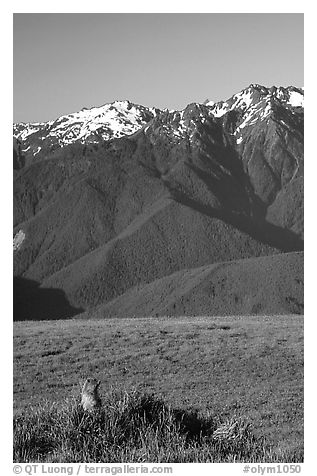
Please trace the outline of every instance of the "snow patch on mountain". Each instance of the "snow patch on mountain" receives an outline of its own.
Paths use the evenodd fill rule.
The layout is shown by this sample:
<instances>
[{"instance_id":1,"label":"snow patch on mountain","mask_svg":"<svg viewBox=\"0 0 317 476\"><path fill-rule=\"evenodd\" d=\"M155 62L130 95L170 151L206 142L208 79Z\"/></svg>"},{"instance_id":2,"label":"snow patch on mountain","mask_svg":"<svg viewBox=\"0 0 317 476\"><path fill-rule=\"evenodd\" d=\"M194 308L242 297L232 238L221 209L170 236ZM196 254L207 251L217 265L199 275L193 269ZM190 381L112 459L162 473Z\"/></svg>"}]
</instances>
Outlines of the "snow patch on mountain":
<instances>
[{"instance_id":1,"label":"snow patch on mountain","mask_svg":"<svg viewBox=\"0 0 317 476\"><path fill-rule=\"evenodd\" d=\"M217 103L214 103L212 107L211 112L214 117L221 117L225 114L230 110L229 106L230 105L226 102L221 101Z\"/></svg>"},{"instance_id":2,"label":"snow patch on mountain","mask_svg":"<svg viewBox=\"0 0 317 476\"><path fill-rule=\"evenodd\" d=\"M22 244L25 239L25 235L26 236L23 230L21 228L15 235L13 239L13 250L16 251L20 248Z\"/></svg>"},{"instance_id":3,"label":"snow patch on mountain","mask_svg":"<svg viewBox=\"0 0 317 476\"><path fill-rule=\"evenodd\" d=\"M303 107L304 105L304 95L297 91L290 91L289 96L288 104L289 104L294 107Z\"/></svg>"},{"instance_id":4,"label":"snow patch on mountain","mask_svg":"<svg viewBox=\"0 0 317 476\"><path fill-rule=\"evenodd\" d=\"M26 138L34 133L38 132L45 124L46 123L22 123L24 122L20 123L14 124L13 129L13 136L17 139L21 139L19 140L24 141Z\"/></svg>"}]
</instances>

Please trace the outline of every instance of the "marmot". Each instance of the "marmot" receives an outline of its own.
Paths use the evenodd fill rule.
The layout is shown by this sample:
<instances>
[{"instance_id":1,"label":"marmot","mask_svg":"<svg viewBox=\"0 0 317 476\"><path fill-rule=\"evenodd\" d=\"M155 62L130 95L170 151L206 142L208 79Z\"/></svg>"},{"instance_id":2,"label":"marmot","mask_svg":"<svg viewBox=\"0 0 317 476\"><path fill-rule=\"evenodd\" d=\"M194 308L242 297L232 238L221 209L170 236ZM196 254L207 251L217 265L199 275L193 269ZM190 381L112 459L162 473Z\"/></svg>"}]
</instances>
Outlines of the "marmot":
<instances>
[{"instance_id":1,"label":"marmot","mask_svg":"<svg viewBox=\"0 0 317 476\"><path fill-rule=\"evenodd\" d=\"M82 390L82 395L81 402L82 406L85 411L92 411L101 407L101 400L98 392L98 388L101 382L102 381L92 378L88 378L83 385Z\"/></svg>"}]
</instances>

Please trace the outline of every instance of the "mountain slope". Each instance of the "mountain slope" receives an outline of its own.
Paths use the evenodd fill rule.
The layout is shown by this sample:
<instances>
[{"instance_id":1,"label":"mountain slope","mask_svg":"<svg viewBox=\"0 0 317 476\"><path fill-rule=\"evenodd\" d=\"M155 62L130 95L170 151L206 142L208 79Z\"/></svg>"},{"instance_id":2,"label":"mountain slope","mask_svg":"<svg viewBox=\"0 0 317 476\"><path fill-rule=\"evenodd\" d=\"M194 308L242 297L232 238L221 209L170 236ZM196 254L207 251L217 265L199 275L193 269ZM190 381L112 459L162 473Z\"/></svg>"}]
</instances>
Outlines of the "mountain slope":
<instances>
[{"instance_id":1,"label":"mountain slope","mask_svg":"<svg viewBox=\"0 0 317 476\"><path fill-rule=\"evenodd\" d=\"M303 313L303 252L298 253L290 253L218 263L197 268L182 270L154 281L149 284L136 286L106 304L101 305L79 316L83 318L128 317L163 316L200 315L242 315Z\"/></svg>"},{"instance_id":2,"label":"mountain slope","mask_svg":"<svg viewBox=\"0 0 317 476\"><path fill-rule=\"evenodd\" d=\"M261 243L242 232L218 219L210 217L188 207L167 199L162 199L161 203L156 202L155 206L148 210L129 225L125 231L114 239L54 274L43 281L43 287L62 288L73 306L87 308L109 300L139 283L148 283L155 279L168 275L180 269L189 268L224 260L269 254L277 252L269 246ZM33 278L28 272L25 276Z\"/></svg>"}]
</instances>

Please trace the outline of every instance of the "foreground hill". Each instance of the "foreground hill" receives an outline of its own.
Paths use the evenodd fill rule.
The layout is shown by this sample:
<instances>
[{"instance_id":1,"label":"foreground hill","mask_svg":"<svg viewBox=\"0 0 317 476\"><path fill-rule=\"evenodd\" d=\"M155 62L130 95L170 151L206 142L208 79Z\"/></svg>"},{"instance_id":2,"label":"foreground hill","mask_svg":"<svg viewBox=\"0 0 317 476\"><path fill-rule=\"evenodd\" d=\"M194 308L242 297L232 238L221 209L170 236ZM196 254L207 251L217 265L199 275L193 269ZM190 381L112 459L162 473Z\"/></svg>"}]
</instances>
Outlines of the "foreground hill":
<instances>
[{"instance_id":1,"label":"foreground hill","mask_svg":"<svg viewBox=\"0 0 317 476\"><path fill-rule=\"evenodd\" d=\"M49 312L52 318L63 317L107 303L129 291L137 299L133 288L157 282L179 272L197 274L197 267L208 267L217 263L303 250L303 91L295 88L267 88L257 85L251 85L225 102L188 105L183 111L151 110L127 102L115 103L68 116L44 125L15 125L14 240L14 257L15 275L19 280L19 301L22 305L26 288L40 293L42 289L58 289L58 301L66 305ZM247 308L239 299L229 312L243 311ZM301 299L291 293L290 297L300 303L295 312L301 309ZM251 308L264 310L267 306L256 303ZM255 259L252 263L252 273L259 264ZM276 302L276 312L285 308ZM194 313L199 310L192 306L189 312ZM270 274L275 265L270 264Z\"/></svg>"},{"instance_id":2,"label":"foreground hill","mask_svg":"<svg viewBox=\"0 0 317 476\"><path fill-rule=\"evenodd\" d=\"M239 260L214 264L197 268L182 270L142 286L136 286L112 301L80 316L84 318L96 318L133 316L137 317L154 316L164 316L204 315L208 313L213 316L226 315L287 314L302 314L304 305L303 300L303 253L299 252Z\"/></svg>"}]
</instances>

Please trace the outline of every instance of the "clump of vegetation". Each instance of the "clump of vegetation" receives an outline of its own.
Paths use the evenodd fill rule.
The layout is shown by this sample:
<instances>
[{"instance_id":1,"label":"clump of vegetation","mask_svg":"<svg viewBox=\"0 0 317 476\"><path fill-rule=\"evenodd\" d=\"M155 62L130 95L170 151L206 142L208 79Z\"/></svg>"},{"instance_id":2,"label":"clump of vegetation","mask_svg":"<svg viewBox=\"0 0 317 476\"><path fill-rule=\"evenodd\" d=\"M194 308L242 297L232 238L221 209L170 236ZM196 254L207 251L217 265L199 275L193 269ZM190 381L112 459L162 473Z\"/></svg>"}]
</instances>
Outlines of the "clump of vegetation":
<instances>
[{"instance_id":1,"label":"clump of vegetation","mask_svg":"<svg viewBox=\"0 0 317 476\"><path fill-rule=\"evenodd\" d=\"M255 438L250 424L240 419L232 419L227 422L222 422L215 416L173 409L155 396L140 393L136 391L126 392L111 391L106 397L102 408L92 413L86 413L75 399L65 401L63 404L48 403L14 416L14 462L151 462L211 462L272 461L283 460L282 455L276 456L265 443L264 438ZM284 454L286 461L294 461L296 457Z\"/></svg>"}]
</instances>

